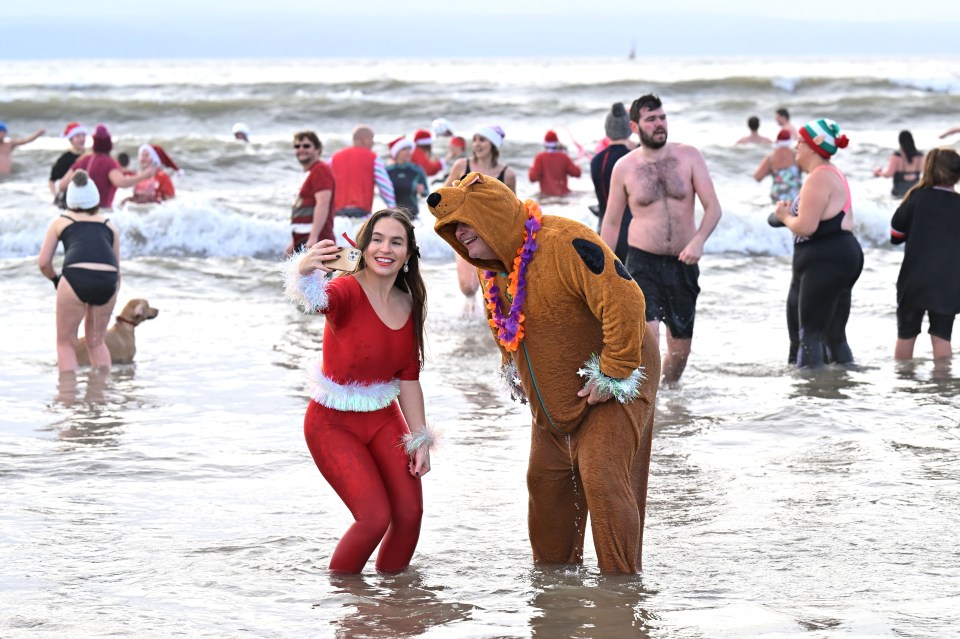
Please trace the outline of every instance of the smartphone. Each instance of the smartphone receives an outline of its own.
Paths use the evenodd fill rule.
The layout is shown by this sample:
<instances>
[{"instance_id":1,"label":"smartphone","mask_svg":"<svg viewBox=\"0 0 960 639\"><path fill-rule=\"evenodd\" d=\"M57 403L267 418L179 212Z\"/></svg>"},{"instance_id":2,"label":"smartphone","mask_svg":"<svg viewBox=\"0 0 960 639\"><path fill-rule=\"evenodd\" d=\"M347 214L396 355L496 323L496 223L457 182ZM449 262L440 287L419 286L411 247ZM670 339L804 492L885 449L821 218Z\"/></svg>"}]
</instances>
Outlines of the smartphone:
<instances>
[{"instance_id":1,"label":"smartphone","mask_svg":"<svg viewBox=\"0 0 960 639\"><path fill-rule=\"evenodd\" d=\"M338 247L337 257L332 260L324 262L325 266L332 269L350 273L356 271L361 257L361 251L353 247Z\"/></svg>"}]
</instances>

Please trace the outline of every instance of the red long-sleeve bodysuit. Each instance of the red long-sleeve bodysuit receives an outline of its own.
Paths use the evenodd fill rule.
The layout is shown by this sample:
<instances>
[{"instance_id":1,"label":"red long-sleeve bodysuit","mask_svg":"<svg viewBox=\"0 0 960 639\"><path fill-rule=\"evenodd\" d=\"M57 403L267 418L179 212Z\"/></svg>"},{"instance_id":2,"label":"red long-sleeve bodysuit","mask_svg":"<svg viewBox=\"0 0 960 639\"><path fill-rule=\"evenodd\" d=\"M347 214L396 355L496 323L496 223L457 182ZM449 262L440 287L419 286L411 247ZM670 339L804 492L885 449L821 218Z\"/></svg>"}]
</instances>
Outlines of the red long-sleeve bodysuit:
<instances>
[{"instance_id":1,"label":"red long-sleeve bodysuit","mask_svg":"<svg viewBox=\"0 0 960 639\"><path fill-rule=\"evenodd\" d=\"M420 479L409 475L408 458L400 441L408 429L396 399L399 392L399 380L418 380L419 364L412 315L399 331L387 327L375 312L359 282L351 276L341 276L326 284L327 306L318 310L326 315L321 368L304 421L304 432L308 447L319 470L350 510L355 520L337 545L329 566L332 571L360 573L379 542L376 569L383 571L400 571L408 566L418 540L423 507Z\"/></svg>"}]
</instances>

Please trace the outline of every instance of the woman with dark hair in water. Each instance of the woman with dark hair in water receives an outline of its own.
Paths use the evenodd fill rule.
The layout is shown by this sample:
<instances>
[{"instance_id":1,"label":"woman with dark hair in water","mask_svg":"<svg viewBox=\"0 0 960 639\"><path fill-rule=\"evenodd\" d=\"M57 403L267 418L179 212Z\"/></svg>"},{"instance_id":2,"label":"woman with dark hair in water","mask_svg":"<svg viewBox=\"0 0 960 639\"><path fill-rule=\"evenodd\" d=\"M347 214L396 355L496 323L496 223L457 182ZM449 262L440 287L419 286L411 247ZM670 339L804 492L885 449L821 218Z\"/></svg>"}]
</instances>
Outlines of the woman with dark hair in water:
<instances>
[{"instance_id":1,"label":"woman with dark hair in water","mask_svg":"<svg viewBox=\"0 0 960 639\"><path fill-rule=\"evenodd\" d=\"M309 311L326 315L321 365L313 376L314 385L304 421L306 443L320 472L356 518L337 545L328 567L333 572L360 573L378 544L377 571L403 571L409 564L418 541L423 509L420 478L430 470L429 449L435 438L425 422L424 398L418 375L424 358L424 327L427 295L419 267L419 252L411 220L401 209L384 209L373 214L360 230L356 247L362 255L358 271L328 280L329 263L341 252L332 240L322 240L290 257L285 270L287 294Z\"/></svg>"},{"instance_id":2,"label":"woman with dark hair in water","mask_svg":"<svg viewBox=\"0 0 960 639\"><path fill-rule=\"evenodd\" d=\"M904 130L899 133L899 150L892 153L887 168L877 167L874 171L875 177L893 177L893 185L891 193L894 197L902 198L914 185L919 182L924 160L924 154L917 150L911 131Z\"/></svg>"}]
</instances>

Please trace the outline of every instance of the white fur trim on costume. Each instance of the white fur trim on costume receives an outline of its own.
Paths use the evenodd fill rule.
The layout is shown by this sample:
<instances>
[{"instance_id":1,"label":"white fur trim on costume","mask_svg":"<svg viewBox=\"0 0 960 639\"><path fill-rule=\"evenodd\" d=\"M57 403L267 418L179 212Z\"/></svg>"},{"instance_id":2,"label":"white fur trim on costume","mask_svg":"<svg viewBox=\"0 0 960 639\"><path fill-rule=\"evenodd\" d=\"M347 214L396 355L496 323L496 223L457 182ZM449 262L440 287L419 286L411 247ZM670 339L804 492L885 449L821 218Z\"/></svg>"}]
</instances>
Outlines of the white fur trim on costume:
<instances>
[{"instance_id":1,"label":"white fur trim on costume","mask_svg":"<svg viewBox=\"0 0 960 639\"><path fill-rule=\"evenodd\" d=\"M281 265L281 271L284 282L284 290L287 298L301 306L306 314L326 310L328 302L328 297L326 291L327 280L322 271L316 270L308 275L300 275L299 270L299 263L305 256L308 249L304 247L287 258Z\"/></svg>"},{"instance_id":2,"label":"white fur trim on costume","mask_svg":"<svg viewBox=\"0 0 960 639\"><path fill-rule=\"evenodd\" d=\"M402 441L405 451L408 455L414 454L418 449L426 447L429 450L434 450L438 444L440 435L439 431L428 424L425 424L415 431L409 432L403 435Z\"/></svg>"},{"instance_id":3,"label":"white fur trim on costume","mask_svg":"<svg viewBox=\"0 0 960 639\"><path fill-rule=\"evenodd\" d=\"M400 382L397 378L387 382L381 382L366 384L359 382L349 382L345 384L340 384L325 376L322 371L321 366L318 364L308 372L313 386L310 393L312 399L325 407L340 411L355 412L373 412L387 407L400 395Z\"/></svg>"},{"instance_id":4,"label":"white fur trim on costume","mask_svg":"<svg viewBox=\"0 0 960 639\"><path fill-rule=\"evenodd\" d=\"M502 387L510 396L512 400L517 401L523 404L527 403L528 399L519 377L515 363L511 361L501 367L499 374Z\"/></svg>"},{"instance_id":5,"label":"white fur trim on costume","mask_svg":"<svg viewBox=\"0 0 960 639\"><path fill-rule=\"evenodd\" d=\"M645 374L642 366L632 371L629 377L621 379L607 376L600 370L599 355L593 354L588 361L584 363L584 368L578 369L577 374L587 380L587 384L592 382L600 393L612 395L619 403L628 403L638 397L641 382L645 379Z\"/></svg>"}]
</instances>

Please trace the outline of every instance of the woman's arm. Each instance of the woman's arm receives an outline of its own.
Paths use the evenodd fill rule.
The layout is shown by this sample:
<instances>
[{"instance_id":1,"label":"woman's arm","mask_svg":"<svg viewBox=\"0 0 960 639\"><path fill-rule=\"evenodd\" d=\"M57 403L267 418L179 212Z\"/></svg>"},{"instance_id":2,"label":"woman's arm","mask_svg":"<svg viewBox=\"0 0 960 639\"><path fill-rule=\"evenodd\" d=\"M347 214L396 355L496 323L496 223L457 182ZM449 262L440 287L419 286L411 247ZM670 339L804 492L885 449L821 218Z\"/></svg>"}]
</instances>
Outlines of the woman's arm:
<instances>
[{"instance_id":1,"label":"woman's arm","mask_svg":"<svg viewBox=\"0 0 960 639\"><path fill-rule=\"evenodd\" d=\"M466 164L465 158L461 158L456 160L451 168L446 180L443 185L445 187L453 186L453 182L463 176Z\"/></svg>"},{"instance_id":2,"label":"woman's arm","mask_svg":"<svg viewBox=\"0 0 960 639\"><path fill-rule=\"evenodd\" d=\"M405 438L406 449L410 457L409 471L412 476L421 477L430 470L430 461L429 450L435 440L435 435L426 423L424 403L422 388L419 380L400 380L400 391L398 399L401 411L410 430L410 436Z\"/></svg>"},{"instance_id":3,"label":"woman's arm","mask_svg":"<svg viewBox=\"0 0 960 639\"><path fill-rule=\"evenodd\" d=\"M761 181L771 173L772 160L770 155L767 155L761 162L755 171L754 176L755 180L759 182Z\"/></svg>"},{"instance_id":4,"label":"woman's arm","mask_svg":"<svg viewBox=\"0 0 960 639\"><path fill-rule=\"evenodd\" d=\"M38 266L41 273L50 280L56 282L57 275L52 263L56 248L59 241L59 236L57 232L57 223L55 220L47 229L38 257Z\"/></svg>"},{"instance_id":5,"label":"woman's arm","mask_svg":"<svg viewBox=\"0 0 960 639\"><path fill-rule=\"evenodd\" d=\"M504 177L504 184L508 186L515 195L516 191L517 178L515 172L509 166L506 170Z\"/></svg>"},{"instance_id":6,"label":"woman's arm","mask_svg":"<svg viewBox=\"0 0 960 639\"><path fill-rule=\"evenodd\" d=\"M135 185L142 180L153 177L157 171L156 167L151 167L132 175L124 175L121 169L117 168L111 169L108 175L109 180L116 188L127 188Z\"/></svg>"},{"instance_id":7,"label":"woman's arm","mask_svg":"<svg viewBox=\"0 0 960 639\"><path fill-rule=\"evenodd\" d=\"M900 157L894 153L890 158L889 162L886 168L877 167L874 171L874 175L877 177L892 177L899 167L900 165Z\"/></svg>"}]
</instances>

